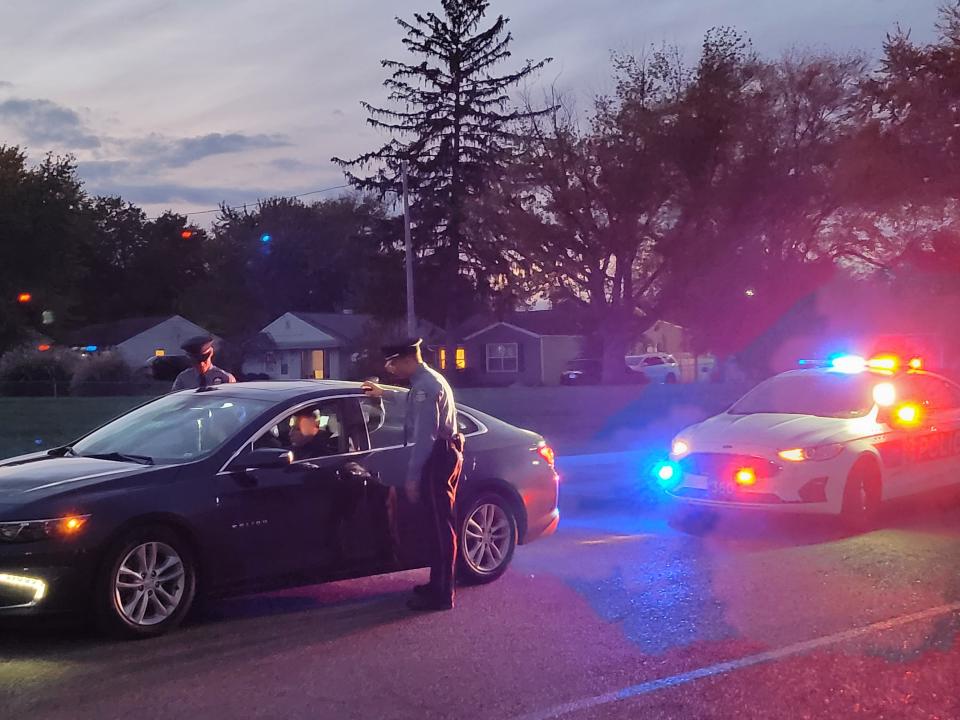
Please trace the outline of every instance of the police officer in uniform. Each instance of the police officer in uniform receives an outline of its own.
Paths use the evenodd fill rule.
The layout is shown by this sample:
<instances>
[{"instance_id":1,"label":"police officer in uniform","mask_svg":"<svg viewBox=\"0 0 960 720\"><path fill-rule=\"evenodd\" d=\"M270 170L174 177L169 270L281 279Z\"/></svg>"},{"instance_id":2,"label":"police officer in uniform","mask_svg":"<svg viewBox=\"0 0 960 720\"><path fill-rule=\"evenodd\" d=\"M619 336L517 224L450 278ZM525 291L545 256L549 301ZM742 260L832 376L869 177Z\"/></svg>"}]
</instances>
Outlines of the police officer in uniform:
<instances>
[{"instance_id":1,"label":"police officer in uniform","mask_svg":"<svg viewBox=\"0 0 960 720\"><path fill-rule=\"evenodd\" d=\"M425 611L451 609L454 605L454 584L457 553L456 493L462 466L464 438L457 432L456 411L452 390L444 377L423 362L420 338L402 344L383 348L387 372L403 380L409 380L411 386L407 398L405 444L414 443L406 475L405 492L410 503L423 502L427 509L431 524L431 559L429 584L414 587L414 596L408 604L412 609ZM367 395L379 398L389 391L369 380L363 386Z\"/></svg>"},{"instance_id":2,"label":"police officer in uniform","mask_svg":"<svg viewBox=\"0 0 960 720\"><path fill-rule=\"evenodd\" d=\"M187 340L181 347L193 363L193 367L186 369L178 375L173 384L172 391L201 388L226 383L235 383L236 379L233 375L219 368L213 364L213 338L208 335L200 335Z\"/></svg>"}]
</instances>

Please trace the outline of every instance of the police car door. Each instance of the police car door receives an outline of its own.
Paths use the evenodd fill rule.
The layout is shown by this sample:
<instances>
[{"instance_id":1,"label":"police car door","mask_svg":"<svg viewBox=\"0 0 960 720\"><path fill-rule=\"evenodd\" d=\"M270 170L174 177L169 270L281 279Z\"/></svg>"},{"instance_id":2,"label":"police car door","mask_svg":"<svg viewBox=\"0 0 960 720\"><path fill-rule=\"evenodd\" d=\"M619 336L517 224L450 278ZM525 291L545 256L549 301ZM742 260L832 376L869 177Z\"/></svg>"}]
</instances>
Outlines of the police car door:
<instances>
[{"instance_id":1,"label":"police car door","mask_svg":"<svg viewBox=\"0 0 960 720\"><path fill-rule=\"evenodd\" d=\"M928 489L936 489L957 483L960 472L960 388L947 380L933 375L917 377L928 390L930 400L927 405L930 416L930 432L925 444L921 442L921 449L930 467L927 485Z\"/></svg>"},{"instance_id":2,"label":"police car door","mask_svg":"<svg viewBox=\"0 0 960 720\"><path fill-rule=\"evenodd\" d=\"M957 470L958 433L960 429L960 393L956 387L939 377L930 375L911 374L897 384L904 390L904 400L918 405L921 409L920 424L914 428L901 428L899 445L903 464L900 487L890 488L890 496L922 493L950 483L952 474Z\"/></svg>"}]
</instances>

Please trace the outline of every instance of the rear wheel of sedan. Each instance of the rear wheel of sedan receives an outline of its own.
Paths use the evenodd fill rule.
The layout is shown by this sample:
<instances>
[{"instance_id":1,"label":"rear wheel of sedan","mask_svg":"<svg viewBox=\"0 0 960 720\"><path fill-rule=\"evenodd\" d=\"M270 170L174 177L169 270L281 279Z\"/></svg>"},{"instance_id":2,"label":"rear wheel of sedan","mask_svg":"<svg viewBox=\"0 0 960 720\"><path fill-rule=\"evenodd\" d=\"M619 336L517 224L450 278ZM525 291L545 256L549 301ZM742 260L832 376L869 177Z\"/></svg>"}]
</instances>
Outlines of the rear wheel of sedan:
<instances>
[{"instance_id":1,"label":"rear wheel of sedan","mask_svg":"<svg viewBox=\"0 0 960 720\"><path fill-rule=\"evenodd\" d=\"M470 503L461 526L459 542L459 579L469 584L483 584L497 579L505 572L511 561L518 541L518 527L514 511L509 502L498 494L483 494Z\"/></svg>"},{"instance_id":2,"label":"rear wheel of sedan","mask_svg":"<svg viewBox=\"0 0 960 720\"><path fill-rule=\"evenodd\" d=\"M196 564L190 546L172 529L162 526L146 526L129 531L109 548L105 556L95 589L95 609L98 623L103 630L113 635L129 638L143 638L161 635L177 627L188 613L195 597L197 580Z\"/></svg>"}]
</instances>

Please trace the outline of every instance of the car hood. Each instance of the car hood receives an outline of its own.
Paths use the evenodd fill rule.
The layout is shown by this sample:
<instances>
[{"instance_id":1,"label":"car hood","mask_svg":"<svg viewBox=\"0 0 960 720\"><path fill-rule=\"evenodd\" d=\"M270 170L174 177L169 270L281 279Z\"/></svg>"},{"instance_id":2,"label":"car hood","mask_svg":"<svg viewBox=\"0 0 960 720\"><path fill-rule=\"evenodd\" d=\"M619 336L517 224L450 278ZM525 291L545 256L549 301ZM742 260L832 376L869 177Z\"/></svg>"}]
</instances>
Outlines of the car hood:
<instances>
[{"instance_id":1,"label":"car hood","mask_svg":"<svg viewBox=\"0 0 960 720\"><path fill-rule=\"evenodd\" d=\"M53 457L43 454L19 457L0 463L0 503L21 503L66 490L101 481L108 478L119 478L155 469L140 464L79 457Z\"/></svg>"},{"instance_id":2,"label":"car hood","mask_svg":"<svg viewBox=\"0 0 960 720\"><path fill-rule=\"evenodd\" d=\"M710 451L723 450L746 451L756 448L779 450L796 447L808 447L846 440L854 436L865 434L861 425L872 423L871 418L851 419L828 418L800 415L774 414L760 414L742 415L724 414L716 416L686 430L680 436L689 442L694 452L699 450Z\"/></svg>"}]
</instances>

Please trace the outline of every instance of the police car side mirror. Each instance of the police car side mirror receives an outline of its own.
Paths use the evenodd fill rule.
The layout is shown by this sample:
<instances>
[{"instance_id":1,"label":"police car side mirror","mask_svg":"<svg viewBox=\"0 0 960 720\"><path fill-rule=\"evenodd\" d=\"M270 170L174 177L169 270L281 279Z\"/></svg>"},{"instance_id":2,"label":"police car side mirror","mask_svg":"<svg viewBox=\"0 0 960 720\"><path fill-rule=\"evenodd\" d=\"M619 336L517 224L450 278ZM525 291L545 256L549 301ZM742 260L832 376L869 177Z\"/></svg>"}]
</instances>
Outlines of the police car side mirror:
<instances>
[{"instance_id":1,"label":"police car side mirror","mask_svg":"<svg viewBox=\"0 0 960 720\"><path fill-rule=\"evenodd\" d=\"M877 423L890 426L893 425L893 413L891 407L880 407L878 410Z\"/></svg>"}]
</instances>

